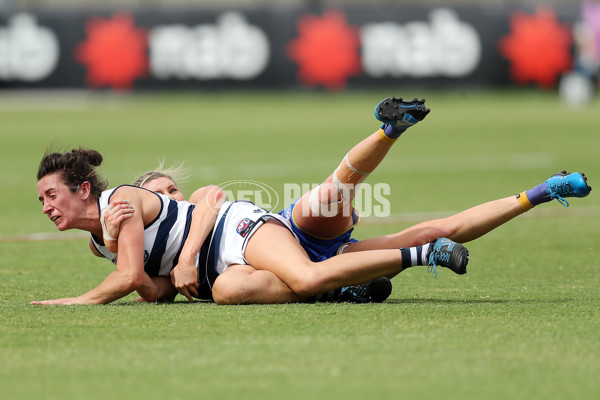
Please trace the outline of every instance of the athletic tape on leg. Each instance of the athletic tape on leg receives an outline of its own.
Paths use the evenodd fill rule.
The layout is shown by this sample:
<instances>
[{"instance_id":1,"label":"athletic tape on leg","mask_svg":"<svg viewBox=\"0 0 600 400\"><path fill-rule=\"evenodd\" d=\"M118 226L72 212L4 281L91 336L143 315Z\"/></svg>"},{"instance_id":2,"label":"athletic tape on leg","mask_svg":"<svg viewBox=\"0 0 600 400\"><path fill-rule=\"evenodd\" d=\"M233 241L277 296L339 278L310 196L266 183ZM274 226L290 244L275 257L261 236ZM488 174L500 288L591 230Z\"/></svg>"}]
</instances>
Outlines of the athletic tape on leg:
<instances>
[{"instance_id":1,"label":"athletic tape on leg","mask_svg":"<svg viewBox=\"0 0 600 400\"><path fill-rule=\"evenodd\" d=\"M357 185L352 184L348 185L341 182L337 175L339 169L336 169L332 175L332 182L336 189L340 194L343 202L345 200L350 201L354 200Z\"/></svg>"},{"instance_id":2,"label":"athletic tape on leg","mask_svg":"<svg viewBox=\"0 0 600 400\"><path fill-rule=\"evenodd\" d=\"M354 199L356 191L359 185L368 177L370 173L361 171L352 165L349 160L348 153L344 158L343 162L335 170L332 175L332 181L334 185L343 198L350 201Z\"/></svg>"},{"instance_id":3,"label":"athletic tape on leg","mask_svg":"<svg viewBox=\"0 0 600 400\"><path fill-rule=\"evenodd\" d=\"M362 178L361 182L365 180L363 179L366 179L370 173L361 171L357 169L349 162L349 157L348 159L349 152L344 158L345 161L347 166L354 172L362 176Z\"/></svg>"},{"instance_id":4,"label":"athletic tape on leg","mask_svg":"<svg viewBox=\"0 0 600 400\"><path fill-rule=\"evenodd\" d=\"M332 217L338 214L339 204L345 205L348 201L344 197L339 201L329 201L325 204L321 203L320 198L321 194L320 193L322 185L319 185L310 191L308 198L308 204L312 214L317 216ZM335 207L331 208L333 204Z\"/></svg>"}]
</instances>

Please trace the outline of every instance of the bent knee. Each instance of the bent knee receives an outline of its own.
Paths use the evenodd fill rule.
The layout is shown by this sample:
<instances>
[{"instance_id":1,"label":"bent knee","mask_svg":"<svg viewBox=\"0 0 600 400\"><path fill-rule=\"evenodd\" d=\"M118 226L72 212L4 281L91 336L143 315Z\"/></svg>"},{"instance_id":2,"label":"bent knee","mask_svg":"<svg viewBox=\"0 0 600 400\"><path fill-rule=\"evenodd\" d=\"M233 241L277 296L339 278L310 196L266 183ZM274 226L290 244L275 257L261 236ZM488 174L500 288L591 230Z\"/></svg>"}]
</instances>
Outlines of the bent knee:
<instances>
[{"instance_id":1,"label":"bent knee","mask_svg":"<svg viewBox=\"0 0 600 400\"><path fill-rule=\"evenodd\" d=\"M246 285L240 284L236 280L222 279L219 277L213 285L212 294L214 302L219 305L230 305L247 304L249 298L251 298L251 293L248 293L249 289Z\"/></svg>"},{"instance_id":2,"label":"bent knee","mask_svg":"<svg viewBox=\"0 0 600 400\"><path fill-rule=\"evenodd\" d=\"M452 238L456 235L457 229L453 224L449 224L442 220L435 220L427 223L426 225L412 231L413 232L412 237L412 242L408 245L413 246L422 245L443 237Z\"/></svg>"},{"instance_id":3,"label":"bent knee","mask_svg":"<svg viewBox=\"0 0 600 400\"><path fill-rule=\"evenodd\" d=\"M302 273L298 274L293 280L294 281L288 283L292 291L298 295L305 297L313 296L322 292L325 281L324 283L323 277L315 272L312 268L309 267L302 270Z\"/></svg>"}]
</instances>

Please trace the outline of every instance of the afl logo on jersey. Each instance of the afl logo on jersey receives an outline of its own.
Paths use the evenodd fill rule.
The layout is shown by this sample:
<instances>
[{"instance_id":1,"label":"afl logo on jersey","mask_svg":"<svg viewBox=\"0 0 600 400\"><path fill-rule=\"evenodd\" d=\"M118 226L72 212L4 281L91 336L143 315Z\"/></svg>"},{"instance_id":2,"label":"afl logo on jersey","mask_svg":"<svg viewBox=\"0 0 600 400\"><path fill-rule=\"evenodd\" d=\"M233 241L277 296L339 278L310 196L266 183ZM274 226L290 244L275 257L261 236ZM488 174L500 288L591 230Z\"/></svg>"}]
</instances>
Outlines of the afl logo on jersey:
<instances>
[{"instance_id":1,"label":"afl logo on jersey","mask_svg":"<svg viewBox=\"0 0 600 400\"><path fill-rule=\"evenodd\" d=\"M242 236L242 237L246 237L246 236L251 230L255 223L250 219L248 218L243 218L237 225L236 232Z\"/></svg>"}]
</instances>

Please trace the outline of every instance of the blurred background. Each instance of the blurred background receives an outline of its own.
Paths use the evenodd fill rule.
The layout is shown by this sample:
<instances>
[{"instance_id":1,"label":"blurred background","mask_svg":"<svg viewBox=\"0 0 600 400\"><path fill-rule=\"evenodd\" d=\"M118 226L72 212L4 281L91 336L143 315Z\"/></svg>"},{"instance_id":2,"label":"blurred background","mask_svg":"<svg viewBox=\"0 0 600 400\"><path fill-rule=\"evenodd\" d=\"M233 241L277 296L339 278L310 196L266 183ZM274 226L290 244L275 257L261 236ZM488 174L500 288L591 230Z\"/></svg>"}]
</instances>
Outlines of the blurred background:
<instances>
[{"instance_id":1,"label":"blurred background","mask_svg":"<svg viewBox=\"0 0 600 400\"><path fill-rule=\"evenodd\" d=\"M592 177L600 167L597 155L600 117L597 95L600 58L600 1L498 0L341 1L297 0L276 1L106 0L102 2L66 0L0 0L0 177L6 186L0 201L0 236L55 229L39 213L34 177L41 156L48 146L63 149L79 145L99 150L106 158L101 170L112 186L130 182L139 174L155 167L163 157L167 166L184 161L190 177L183 190L188 195L195 187L248 178L270 184L280 193L285 182L318 183L332 171L348 149L378 127L371 111L379 100L388 96L425 97L433 112L403 143L370 180L391 183L393 213L453 211L534 185L561 169L582 169ZM414 192L427 193L433 180L442 198L406 195L402 188L415 184ZM450 180L439 180L441 170L453 174Z\"/></svg>"},{"instance_id":2,"label":"blurred background","mask_svg":"<svg viewBox=\"0 0 600 400\"><path fill-rule=\"evenodd\" d=\"M217 2L184 0L110 0L101 2L66 0L0 0L0 89L32 88L133 90L174 89L200 90L227 89L302 89L347 90L409 84L424 87L446 87L471 86L491 88L515 85L555 88L572 101L587 102L596 91L600 51L600 3L594 0L481 0L329 1L325 0L255 1L227 0Z\"/></svg>"}]
</instances>

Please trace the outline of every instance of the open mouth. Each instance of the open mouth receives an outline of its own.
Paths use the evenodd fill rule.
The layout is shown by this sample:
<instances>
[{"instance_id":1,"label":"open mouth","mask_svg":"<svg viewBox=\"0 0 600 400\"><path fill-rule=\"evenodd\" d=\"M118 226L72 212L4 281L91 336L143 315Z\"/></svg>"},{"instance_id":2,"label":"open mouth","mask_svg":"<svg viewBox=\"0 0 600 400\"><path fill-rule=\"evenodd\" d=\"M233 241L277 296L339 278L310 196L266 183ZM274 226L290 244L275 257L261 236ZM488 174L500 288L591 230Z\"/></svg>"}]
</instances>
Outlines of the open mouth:
<instances>
[{"instance_id":1,"label":"open mouth","mask_svg":"<svg viewBox=\"0 0 600 400\"><path fill-rule=\"evenodd\" d=\"M56 223L56 221L61 217L59 216L54 216L56 217L52 217L51 220Z\"/></svg>"}]
</instances>

